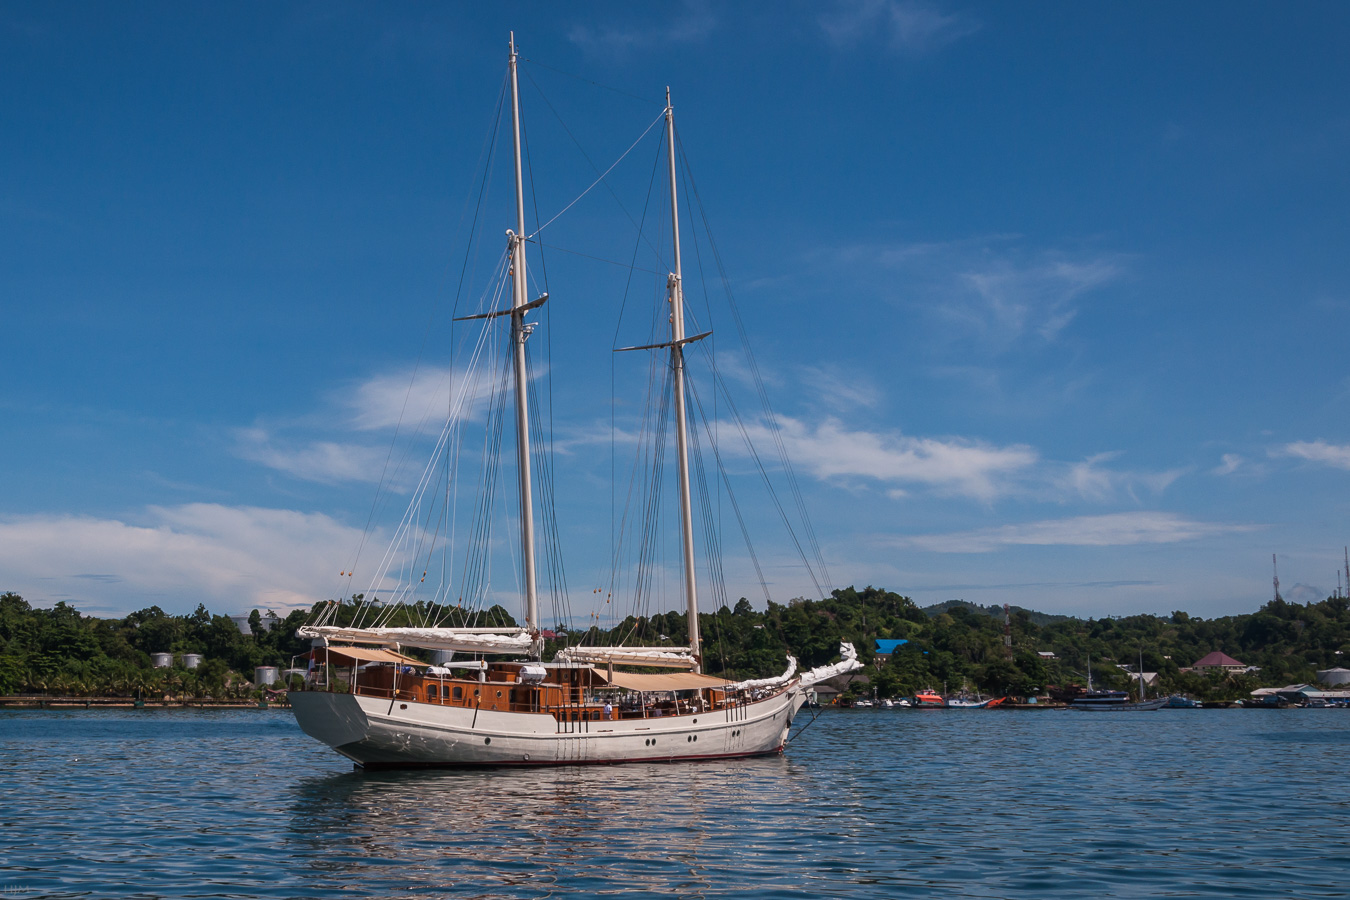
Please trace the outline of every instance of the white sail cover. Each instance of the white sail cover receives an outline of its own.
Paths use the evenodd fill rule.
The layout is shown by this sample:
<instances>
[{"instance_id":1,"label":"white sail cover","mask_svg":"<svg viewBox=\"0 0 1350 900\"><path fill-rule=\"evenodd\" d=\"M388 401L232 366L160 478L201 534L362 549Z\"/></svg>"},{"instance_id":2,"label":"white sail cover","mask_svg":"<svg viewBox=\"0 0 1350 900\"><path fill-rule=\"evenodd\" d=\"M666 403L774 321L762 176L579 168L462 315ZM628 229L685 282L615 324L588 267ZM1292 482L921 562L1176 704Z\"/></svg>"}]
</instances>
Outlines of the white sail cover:
<instances>
[{"instance_id":1,"label":"white sail cover","mask_svg":"<svg viewBox=\"0 0 1350 900\"><path fill-rule=\"evenodd\" d=\"M796 672L798 662L796 658L790 655L787 657L789 665L783 675L767 678L749 680L729 685L727 690L759 690L778 687L790 681Z\"/></svg>"},{"instance_id":2,"label":"white sail cover","mask_svg":"<svg viewBox=\"0 0 1350 900\"><path fill-rule=\"evenodd\" d=\"M350 628L334 626L303 626L296 631L299 637L351 643L410 646L428 649L481 653L516 654L528 653L533 640L524 629L503 629L497 630L473 629L396 627L392 628Z\"/></svg>"},{"instance_id":3,"label":"white sail cover","mask_svg":"<svg viewBox=\"0 0 1350 900\"><path fill-rule=\"evenodd\" d=\"M697 666L689 648L601 647L585 647L575 646L565 648L556 654L555 662L608 663L691 669Z\"/></svg>"},{"instance_id":4,"label":"white sail cover","mask_svg":"<svg viewBox=\"0 0 1350 900\"><path fill-rule=\"evenodd\" d=\"M815 668L801 675L801 688L809 688L818 683L833 677L863 668L857 657L857 651L851 643L841 642L840 648L841 662Z\"/></svg>"}]
</instances>

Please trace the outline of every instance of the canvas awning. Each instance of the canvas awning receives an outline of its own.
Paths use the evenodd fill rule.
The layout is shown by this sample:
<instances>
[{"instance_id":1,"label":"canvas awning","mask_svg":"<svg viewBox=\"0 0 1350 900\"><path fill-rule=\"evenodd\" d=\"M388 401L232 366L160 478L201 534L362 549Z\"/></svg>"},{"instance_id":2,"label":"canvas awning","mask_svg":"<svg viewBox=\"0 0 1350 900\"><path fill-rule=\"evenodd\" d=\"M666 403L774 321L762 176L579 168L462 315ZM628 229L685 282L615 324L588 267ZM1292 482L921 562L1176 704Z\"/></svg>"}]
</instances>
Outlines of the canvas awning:
<instances>
[{"instance_id":1,"label":"canvas awning","mask_svg":"<svg viewBox=\"0 0 1350 900\"><path fill-rule=\"evenodd\" d=\"M384 662L422 666L426 664L419 660L382 648L346 646L333 646L325 648L316 648L305 656L319 662L328 662L335 665L346 666L375 662Z\"/></svg>"},{"instance_id":2,"label":"canvas awning","mask_svg":"<svg viewBox=\"0 0 1350 900\"><path fill-rule=\"evenodd\" d=\"M689 672L651 674L620 672L607 673L597 668L593 672L612 686L643 692L674 691L695 690L705 688L722 688L730 683L726 679Z\"/></svg>"}]
</instances>

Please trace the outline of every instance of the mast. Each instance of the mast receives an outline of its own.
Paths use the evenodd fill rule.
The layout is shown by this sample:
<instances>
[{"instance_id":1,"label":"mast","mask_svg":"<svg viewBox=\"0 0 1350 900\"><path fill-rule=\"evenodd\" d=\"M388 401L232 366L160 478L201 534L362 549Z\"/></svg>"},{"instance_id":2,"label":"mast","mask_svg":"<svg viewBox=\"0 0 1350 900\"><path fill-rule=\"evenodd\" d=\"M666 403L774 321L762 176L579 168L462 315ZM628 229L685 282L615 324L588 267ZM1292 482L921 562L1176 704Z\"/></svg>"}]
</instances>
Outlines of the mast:
<instances>
[{"instance_id":1,"label":"mast","mask_svg":"<svg viewBox=\"0 0 1350 900\"><path fill-rule=\"evenodd\" d=\"M511 80L517 227L515 232L508 230L507 234L512 260L512 323L517 449L517 466L519 475L521 541L526 607L526 625L533 638L530 655L538 658L542 650L541 644L534 546L529 430L525 344L531 329L523 322L527 307L527 278L524 239L525 222L522 168L521 137L517 71L517 52L512 31L510 39L509 71Z\"/></svg>"},{"instance_id":2,"label":"mast","mask_svg":"<svg viewBox=\"0 0 1350 900\"><path fill-rule=\"evenodd\" d=\"M695 570L686 422L683 346L685 342L677 187L673 116L669 87L667 87L665 112L668 150L674 269L668 278L668 301L672 307L670 316L672 337L670 362L674 375L674 390L684 573L690 651L696 662L694 672L701 672L701 652Z\"/></svg>"}]
</instances>

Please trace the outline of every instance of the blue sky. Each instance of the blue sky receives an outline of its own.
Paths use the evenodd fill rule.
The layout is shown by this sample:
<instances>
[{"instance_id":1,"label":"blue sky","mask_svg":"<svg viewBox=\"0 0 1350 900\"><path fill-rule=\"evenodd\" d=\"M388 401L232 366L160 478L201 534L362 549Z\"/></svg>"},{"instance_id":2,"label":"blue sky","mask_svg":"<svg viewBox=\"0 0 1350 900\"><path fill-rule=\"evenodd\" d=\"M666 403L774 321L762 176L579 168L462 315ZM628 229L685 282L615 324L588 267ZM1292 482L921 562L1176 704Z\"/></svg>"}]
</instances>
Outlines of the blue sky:
<instances>
[{"instance_id":1,"label":"blue sky","mask_svg":"<svg viewBox=\"0 0 1350 900\"><path fill-rule=\"evenodd\" d=\"M422 398L451 361L442 332L456 291L473 188L514 28L532 81L524 87L540 213L546 220L591 182L591 169L537 98L541 89L597 164L609 165L659 113L664 86L673 86L679 128L836 585L877 584L929 603L955 598L1095 616L1184 609L1205 616L1251 611L1270 597L1270 554L1277 553L1285 597L1305 601L1332 593L1350 531L1350 378L1343 349L1350 340L1349 12L1342 4L991 4L868 0L793 4L514 4L509 13L467 4L0 4L0 301L8 360L0 384L0 588L106 615L143 607L279 610L349 590L340 578L360 540L414 365ZM611 346L624 271L556 251L548 258L561 517L574 613L583 614L607 552ZM612 260L633 245L613 204L598 189L549 230L558 247ZM758 547L779 602L813 589L771 532ZM647 141L612 176L616 187L644 190L656 145ZM498 168L484 216L491 242L515 219ZM762 599L729 550L732 594Z\"/></svg>"}]
</instances>

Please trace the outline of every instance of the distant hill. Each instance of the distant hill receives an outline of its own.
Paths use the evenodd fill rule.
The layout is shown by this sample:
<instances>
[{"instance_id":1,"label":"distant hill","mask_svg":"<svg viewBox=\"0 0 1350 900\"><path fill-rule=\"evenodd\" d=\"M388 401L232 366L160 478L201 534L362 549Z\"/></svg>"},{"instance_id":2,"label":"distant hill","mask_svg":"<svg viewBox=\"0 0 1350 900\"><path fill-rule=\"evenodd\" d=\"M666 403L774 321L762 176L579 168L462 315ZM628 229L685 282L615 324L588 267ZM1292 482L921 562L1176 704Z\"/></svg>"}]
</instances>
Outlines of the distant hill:
<instances>
[{"instance_id":1,"label":"distant hill","mask_svg":"<svg viewBox=\"0 0 1350 900\"><path fill-rule=\"evenodd\" d=\"M1002 621L1005 612L1001 605L982 606L963 600L951 600L921 608L930 619L950 611L954 607L962 607L971 612L989 616ZM1014 614L1021 612L1025 613L1033 624L1043 627L1050 624L1075 620L1074 616L1043 613L1016 606L1010 606L1010 612Z\"/></svg>"}]
</instances>

